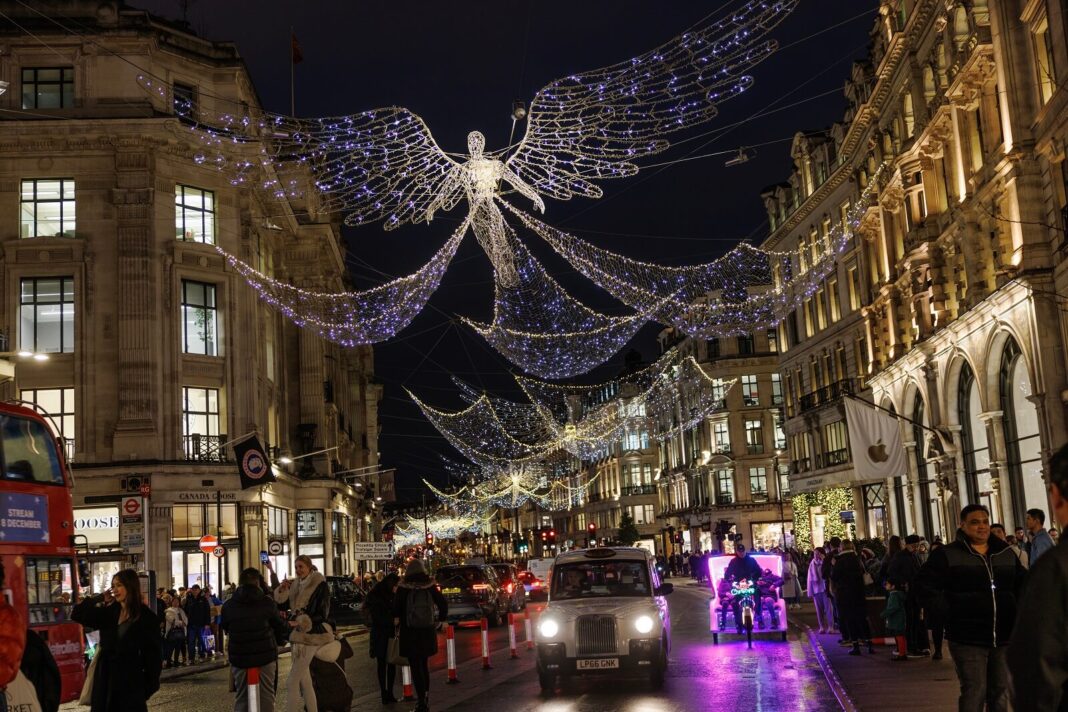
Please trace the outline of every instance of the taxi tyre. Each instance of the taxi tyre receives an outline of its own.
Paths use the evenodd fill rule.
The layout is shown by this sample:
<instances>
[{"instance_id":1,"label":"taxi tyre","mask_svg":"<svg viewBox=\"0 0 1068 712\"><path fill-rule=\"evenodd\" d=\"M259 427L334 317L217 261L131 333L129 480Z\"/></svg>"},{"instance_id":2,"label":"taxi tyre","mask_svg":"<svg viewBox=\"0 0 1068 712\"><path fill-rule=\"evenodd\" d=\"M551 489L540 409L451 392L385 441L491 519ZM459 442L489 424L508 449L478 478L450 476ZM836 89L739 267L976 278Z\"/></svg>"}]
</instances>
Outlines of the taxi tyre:
<instances>
[{"instance_id":1,"label":"taxi tyre","mask_svg":"<svg viewBox=\"0 0 1068 712\"><path fill-rule=\"evenodd\" d=\"M556 676L554 673L543 671L539 664L538 673L539 686L542 692L548 693L552 693L555 689Z\"/></svg>"},{"instance_id":2,"label":"taxi tyre","mask_svg":"<svg viewBox=\"0 0 1068 712\"><path fill-rule=\"evenodd\" d=\"M668 664L668 655L667 651L668 645L666 637L661 642L661 653L657 665L650 671L650 683L654 690L659 690L664 686L666 671Z\"/></svg>"}]
</instances>

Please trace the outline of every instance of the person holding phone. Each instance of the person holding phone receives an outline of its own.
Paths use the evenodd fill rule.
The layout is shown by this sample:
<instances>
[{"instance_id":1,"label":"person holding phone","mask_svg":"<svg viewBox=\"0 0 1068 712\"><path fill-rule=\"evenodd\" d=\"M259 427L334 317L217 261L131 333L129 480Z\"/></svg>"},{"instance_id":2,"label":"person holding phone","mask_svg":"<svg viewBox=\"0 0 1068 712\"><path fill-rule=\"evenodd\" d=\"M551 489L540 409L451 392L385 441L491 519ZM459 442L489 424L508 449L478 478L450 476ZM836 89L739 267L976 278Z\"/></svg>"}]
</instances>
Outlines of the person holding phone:
<instances>
[{"instance_id":1,"label":"person holding phone","mask_svg":"<svg viewBox=\"0 0 1068 712\"><path fill-rule=\"evenodd\" d=\"M100 641L91 678L85 683L90 686L91 712L147 712L147 700L159 689L162 661L159 619L143 602L138 575L133 569L124 569L112 577L112 587L99 596L85 598L73 609L72 620L99 631Z\"/></svg>"}]
</instances>

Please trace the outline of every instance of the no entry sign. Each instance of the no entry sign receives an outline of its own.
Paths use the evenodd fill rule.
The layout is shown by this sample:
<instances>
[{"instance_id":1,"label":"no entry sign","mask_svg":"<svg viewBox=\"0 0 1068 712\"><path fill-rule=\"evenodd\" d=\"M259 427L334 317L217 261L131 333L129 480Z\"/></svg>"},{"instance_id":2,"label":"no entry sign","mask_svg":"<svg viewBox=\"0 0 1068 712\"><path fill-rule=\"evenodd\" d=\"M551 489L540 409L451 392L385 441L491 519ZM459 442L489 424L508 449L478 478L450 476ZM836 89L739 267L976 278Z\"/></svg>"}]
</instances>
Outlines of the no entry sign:
<instances>
[{"instance_id":1,"label":"no entry sign","mask_svg":"<svg viewBox=\"0 0 1068 712\"><path fill-rule=\"evenodd\" d=\"M205 535L199 539L199 547L201 551L207 554L213 554L215 549L218 545L217 537L212 535Z\"/></svg>"}]
</instances>

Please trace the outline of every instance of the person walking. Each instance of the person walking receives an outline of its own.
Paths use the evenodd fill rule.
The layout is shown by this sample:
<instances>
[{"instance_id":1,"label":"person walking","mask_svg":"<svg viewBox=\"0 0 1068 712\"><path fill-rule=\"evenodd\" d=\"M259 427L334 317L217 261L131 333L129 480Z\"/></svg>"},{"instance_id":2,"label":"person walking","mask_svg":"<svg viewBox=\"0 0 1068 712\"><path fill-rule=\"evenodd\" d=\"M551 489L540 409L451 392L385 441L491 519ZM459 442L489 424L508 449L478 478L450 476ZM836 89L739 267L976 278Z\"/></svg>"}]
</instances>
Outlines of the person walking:
<instances>
[{"instance_id":1,"label":"person walking","mask_svg":"<svg viewBox=\"0 0 1068 712\"><path fill-rule=\"evenodd\" d=\"M176 596L168 598L168 605L164 612L164 631L163 642L164 664L165 668L181 666L180 656L187 643L188 627L188 619L184 611L179 604L179 600Z\"/></svg>"},{"instance_id":2,"label":"person walking","mask_svg":"<svg viewBox=\"0 0 1068 712\"><path fill-rule=\"evenodd\" d=\"M1031 568L1019 606L1020 611L1008 656L1008 663L1011 674L1015 710L1034 710L1068 712L1068 645L1065 634L1068 629L1068 544L1061 542ZM1068 445L1058 451L1049 461L1049 494L1052 518L1063 528L1068 525Z\"/></svg>"},{"instance_id":3,"label":"person walking","mask_svg":"<svg viewBox=\"0 0 1068 712\"><path fill-rule=\"evenodd\" d=\"M783 562L783 581L782 594L791 610L800 608L801 586L800 586L798 570L796 564L787 551L782 554Z\"/></svg>"},{"instance_id":4,"label":"person walking","mask_svg":"<svg viewBox=\"0 0 1068 712\"><path fill-rule=\"evenodd\" d=\"M306 706L308 712L317 712L318 705L310 670L311 661L317 649L334 640L333 629L328 622L330 602L329 587L324 576L316 570L308 556L302 555L296 558L294 569L297 576L295 580L286 580L280 583L274 594L275 601L289 611L291 619L288 625L293 629L289 638L292 650L292 665L287 682L287 712L299 712Z\"/></svg>"},{"instance_id":5,"label":"person walking","mask_svg":"<svg viewBox=\"0 0 1068 712\"><path fill-rule=\"evenodd\" d=\"M1045 513L1041 510L1036 508L1027 510L1025 521L1031 540L1029 551L1029 563L1033 567L1040 556L1053 548L1054 544L1053 539L1044 527L1045 521Z\"/></svg>"},{"instance_id":6,"label":"person walking","mask_svg":"<svg viewBox=\"0 0 1068 712\"><path fill-rule=\"evenodd\" d=\"M395 594L393 611L395 631L399 636L399 647L401 655L407 658L418 699L414 712L429 712L429 678L428 659L437 653L438 644L434 613L436 606L439 621L447 620L447 602L426 571L422 560L414 559L408 566Z\"/></svg>"},{"instance_id":7,"label":"person walking","mask_svg":"<svg viewBox=\"0 0 1068 712\"><path fill-rule=\"evenodd\" d=\"M866 614L864 570L855 550L855 543L851 540L845 540L832 571L831 577L838 606L840 621L844 639L853 645L849 655L861 655L860 645L865 642L870 653L874 653L869 626Z\"/></svg>"},{"instance_id":8,"label":"person walking","mask_svg":"<svg viewBox=\"0 0 1068 712\"><path fill-rule=\"evenodd\" d=\"M75 622L98 631L100 639L93 667L93 677L85 683L91 686L90 699L91 712L147 712L147 700L159 690L162 661L158 618L143 602L138 575L133 569L119 571L112 579L111 587L100 596L86 597L73 609L71 617Z\"/></svg>"},{"instance_id":9,"label":"person walking","mask_svg":"<svg viewBox=\"0 0 1068 712\"><path fill-rule=\"evenodd\" d=\"M369 629L370 656L376 660L377 668L377 676L383 705L392 704L398 701L393 692L396 675L396 668L388 659L389 640L394 636L393 612L395 592L399 581L397 574L391 573L375 586L367 596L363 604Z\"/></svg>"},{"instance_id":10,"label":"person walking","mask_svg":"<svg viewBox=\"0 0 1068 712\"><path fill-rule=\"evenodd\" d=\"M960 685L959 710L963 712L982 710L985 704L990 712L1006 712L1010 709L1007 652L1012 635L1017 608L1017 599L1026 571L1008 545L990 534L989 510L978 504L970 504L963 508L956 540L934 551L916 578L918 592L928 605L945 613L946 635Z\"/></svg>"},{"instance_id":11,"label":"person walking","mask_svg":"<svg viewBox=\"0 0 1068 712\"><path fill-rule=\"evenodd\" d=\"M807 594L814 601L820 633L825 634L835 631L833 610L827 592L827 582L823 577L822 570L824 558L824 547L816 547L813 551L813 557L808 567L807 580Z\"/></svg>"},{"instance_id":12,"label":"person walking","mask_svg":"<svg viewBox=\"0 0 1068 712\"><path fill-rule=\"evenodd\" d=\"M210 604L197 583L187 590L186 597L183 607L188 622L187 641L188 662L191 666L198 661L198 650L200 663L206 661L207 655L204 638L204 631L211 621Z\"/></svg>"},{"instance_id":13,"label":"person walking","mask_svg":"<svg viewBox=\"0 0 1068 712\"><path fill-rule=\"evenodd\" d=\"M259 703L257 709L261 712L273 712L276 688L278 648L285 638L287 627L279 615L278 606L264 593L262 577L256 568L247 568L239 576L239 586L222 606L219 627L227 633L229 661L236 693L233 712L245 712L249 711L248 669L259 668Z\"/></svg>"}]
</instances>

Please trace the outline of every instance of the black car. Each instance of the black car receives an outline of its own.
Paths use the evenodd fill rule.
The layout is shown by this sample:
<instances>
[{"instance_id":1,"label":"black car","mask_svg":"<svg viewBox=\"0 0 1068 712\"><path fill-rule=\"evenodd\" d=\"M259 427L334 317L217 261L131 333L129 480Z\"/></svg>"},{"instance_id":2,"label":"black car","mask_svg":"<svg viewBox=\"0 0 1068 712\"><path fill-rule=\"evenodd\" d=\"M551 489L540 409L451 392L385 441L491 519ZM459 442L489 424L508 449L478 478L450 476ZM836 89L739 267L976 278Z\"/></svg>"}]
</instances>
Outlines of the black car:
<instances>
[{"instance_id":1,"label":"black car","mask_svg":"<svg viewBox=\"0 0 1068 712\"><path fill-rule=\"evenodd\" d=\"M449 622L487 618L490 627L499 626L510 610L510 595L499 581L493 567L486 565L455 565L439 568L434 579L448 603L448 618Z\"/></svg>"},{"instance_id":2,"label":"black car","mask_svg":"<svg viewBox=\"0 0 1068 712\"><path fill-rule=\"evenodd\" d=\"M355 585L352 578L343 576L325 576L331 595L330 616L338 626L347 626L359 624L364 622L361 610L364 595Z\"/></svg>"},{"instance_id":3,"label":"black car","mask_svg":"<svg viewBox=\"0 0 1068 712\"><path fill-rule=\"evenodd\" d=\"M517 567L513 564L502 563L491 565L497 575L499 581L504 587L510 598L510 605L509 610L512 612L518 612L526 608L526 593L523 585L519 578L519 573Z\"/></svg>"}]
</instances>

